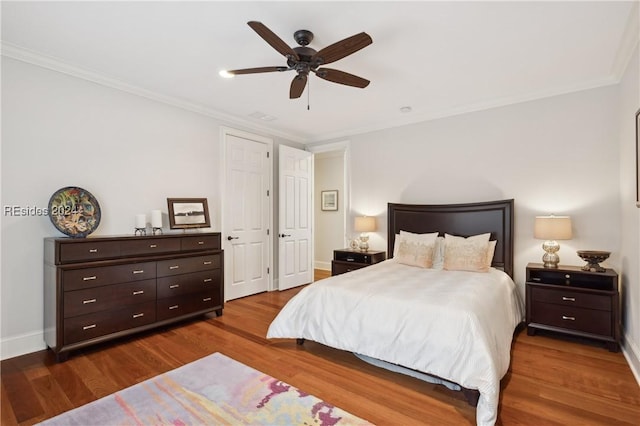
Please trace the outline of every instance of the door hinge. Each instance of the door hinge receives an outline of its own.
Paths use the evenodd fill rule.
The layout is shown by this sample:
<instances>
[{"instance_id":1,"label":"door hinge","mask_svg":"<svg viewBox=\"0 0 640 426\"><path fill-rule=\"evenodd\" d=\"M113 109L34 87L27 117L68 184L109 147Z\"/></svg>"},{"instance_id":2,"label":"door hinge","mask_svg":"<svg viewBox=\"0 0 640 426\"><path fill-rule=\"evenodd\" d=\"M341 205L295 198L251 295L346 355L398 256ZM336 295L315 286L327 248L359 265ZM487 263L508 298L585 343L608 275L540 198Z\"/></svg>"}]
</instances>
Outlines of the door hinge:
<instances>
[{"instance_id":1,"label":"door hinge","mask_svg":"<svg viewBox=\"0 0 640 426\"><path fill-rule=\"evenodd\" d=\"M268 151L265 153L267 154L267 158L270 158L270 152Z\"/></svg>"},{"instance_id":2,"label":"door hinge","mask_svg":"<svg viewBox=\"0 0 640 426\"><path fill-rule=\"evenodd\" d=\"M267 190L267 196L270 196L270 192L271 191Z\"/></svg>"},{"instance_id":3,"label":"door hinge","mask_svg":"<svg viewBox=\"0 0 640 426\"><path fill-rule=\"evenodd\" d=\"M268 229L266 231L268 236L269 234L270 236L270 230Z\"/></svg>"},{"instance_id":4,"label":"door hinge","mask_svg":"<svg viewBox=\"0 0 640 426\"><path fill-rule=\"evenodd\" d=\"M268 266L267 268L267 274L271 273L270 272L270 268Z\"/></svg>"}]
</instances>

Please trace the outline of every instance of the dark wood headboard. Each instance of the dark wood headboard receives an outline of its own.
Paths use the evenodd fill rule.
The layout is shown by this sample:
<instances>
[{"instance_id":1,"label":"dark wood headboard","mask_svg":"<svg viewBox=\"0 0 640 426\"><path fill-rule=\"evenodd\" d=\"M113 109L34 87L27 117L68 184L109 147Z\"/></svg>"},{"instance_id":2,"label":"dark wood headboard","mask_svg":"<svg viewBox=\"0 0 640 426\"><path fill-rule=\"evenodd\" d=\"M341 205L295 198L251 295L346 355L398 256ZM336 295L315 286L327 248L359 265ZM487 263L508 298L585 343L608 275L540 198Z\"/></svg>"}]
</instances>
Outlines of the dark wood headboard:
<instances>
[{"instance_id":1,"label":"dark wood headboard","mask_svg":"<svg viewBox=\"0 0 640 426\"><path fill-rule=\"evenodd\" d=\"M434 205L420 205L388 203L388 258L393 257L393 249L395 241L395 237L401 230L416 233L426 233L439 232L442 237L446 233L465 237L478 234L491 233L490 239L497 242L492 266L503 269L509 276L513 277L514 260L513 255L514 213L514 199L464 204Z\"/></svg>"}]
</instances>

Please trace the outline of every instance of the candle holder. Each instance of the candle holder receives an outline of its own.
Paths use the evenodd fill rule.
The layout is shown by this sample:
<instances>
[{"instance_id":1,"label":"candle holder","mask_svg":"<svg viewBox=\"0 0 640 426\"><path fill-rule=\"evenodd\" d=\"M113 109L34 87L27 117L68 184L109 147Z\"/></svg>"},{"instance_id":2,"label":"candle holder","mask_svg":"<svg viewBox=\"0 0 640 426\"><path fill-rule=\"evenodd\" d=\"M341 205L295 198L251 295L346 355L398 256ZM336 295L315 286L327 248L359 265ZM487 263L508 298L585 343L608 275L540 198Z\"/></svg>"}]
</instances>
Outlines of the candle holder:
<instances>
[{"instance_id":1,"label":"candle holder","mask_svg":"<svg viewBox=\"0 0 640 426\"><path fill-rule=\"evenodd\" d=\"M158 227L152 227L152 235L156 235L156 233L160 235L163 235L162 228Z\"/></svg>"},{"instance_id":2,"label":"candle holder","mask_svg":"<svg viewBox=\"0 0 640 426\"><path fill-rule=\"evenodd\" d=\"M146 228L140 228L136 227L135 230L134 235L146 236Z\"/></svg>"}]
</instances>

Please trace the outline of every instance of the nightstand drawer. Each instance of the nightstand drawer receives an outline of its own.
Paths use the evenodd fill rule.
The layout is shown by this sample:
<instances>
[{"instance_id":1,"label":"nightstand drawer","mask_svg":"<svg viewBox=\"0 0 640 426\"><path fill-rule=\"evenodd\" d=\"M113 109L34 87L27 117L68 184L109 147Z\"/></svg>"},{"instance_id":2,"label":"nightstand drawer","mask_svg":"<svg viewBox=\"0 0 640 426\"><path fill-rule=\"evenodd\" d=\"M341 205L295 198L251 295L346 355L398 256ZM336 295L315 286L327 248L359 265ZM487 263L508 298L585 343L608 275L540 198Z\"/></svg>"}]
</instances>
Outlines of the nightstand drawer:
<instances>
[{"instance_id":1,"label":"nightstand drawer","mask_svg":"<svg viewBox=\"0 0 640 426\"><path fill-rule=\"evenodd\" d=\"M359 269L363 268L370 265L365 264L348 262L336 261L332 261L332 276L337 275Z\"/></svg>"},{"instance_id":2,"label":"nightstand drawer","mask_svg":"<svg viewBox=\"0 0 640 426\"><path fill-rule=\"evenodd\" d=\"M588 309L535 302L533 302L530 322L563 328L597 335L612 336L612 324L611 313L606 311Z\"/></svg>"},{"instance_id":3,"label":"nightstand drawer","mask_svg":"<svg viewBox=\"0 0 640 426\"><path fill-rule=\"evenodd\" d=\"M530 294L534 303L538 302L566 306L600 310L609 312L612 310L611 301L611 297L607 295L592 294L576 291L538 287L532 286Z\"/></svg>"}]
</instances>

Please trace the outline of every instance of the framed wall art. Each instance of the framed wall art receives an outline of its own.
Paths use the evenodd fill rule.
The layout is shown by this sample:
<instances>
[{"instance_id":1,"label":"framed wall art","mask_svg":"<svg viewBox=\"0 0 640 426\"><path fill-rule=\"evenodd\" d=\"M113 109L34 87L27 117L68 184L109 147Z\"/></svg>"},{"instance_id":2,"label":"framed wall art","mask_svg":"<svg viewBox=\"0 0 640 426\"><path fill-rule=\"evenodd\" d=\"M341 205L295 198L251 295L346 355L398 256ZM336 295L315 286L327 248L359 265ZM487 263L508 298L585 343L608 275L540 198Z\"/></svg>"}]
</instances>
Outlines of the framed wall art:
<instances>
[{"instance_id":1,"label":"framed wall art","mask_svg":"<svg viewBox=\"0 0 640 426\"><path fill-rule=\"evenodd\" d=\"M167 198L170 227L172 229L205 228L210 227L210 222L208 206L206 198Z\"/></svg>"},{"instance_id":2,"label":"framed wall art","mask_svg":"<svg viewBox=\"0 0 640 426\"><path fill-rule=\"evenodd\" d=\"M338 190L329 190L327 191L321 191L321 211L338 211Z\"/></svg>"}]
</instances>

